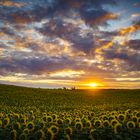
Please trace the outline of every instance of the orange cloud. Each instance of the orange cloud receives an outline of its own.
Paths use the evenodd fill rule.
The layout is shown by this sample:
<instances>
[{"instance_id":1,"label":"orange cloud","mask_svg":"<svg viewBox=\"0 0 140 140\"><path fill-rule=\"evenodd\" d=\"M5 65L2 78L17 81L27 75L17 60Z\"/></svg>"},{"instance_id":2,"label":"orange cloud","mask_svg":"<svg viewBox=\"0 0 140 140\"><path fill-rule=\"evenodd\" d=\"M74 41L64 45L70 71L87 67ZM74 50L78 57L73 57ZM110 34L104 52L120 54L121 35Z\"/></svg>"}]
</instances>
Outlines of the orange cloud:
<instances>
[{"instance_id":1,"label":"orange cloud","mask_svg":"<svg viewBox=\"0 0 140 140\"><path fill-rule=\"evenodd\" d=\"M10 7L14 6L15 7L21 7L27 5L24 3L18 2L6 1L2 1L1 3L0 1L0 5Z\"/></svg>"},{"instance_id":2,"label":"orange cloud","mask_svg":"<svg viewBox=\"0 0 140 140\"><path fill-rule=\"evenodd\" d=\"M111 41L107 43L100 48L96 49L96 53L99 53L102 49L106 49L111 47L113 45L113 41Z\"/></svg>"},{"instance_id":3,"label":"orange cloud","mask_svg":"<svg viewBox=\"0 0 140 140\"><path fill-rule=\"evenodd\" d=\"M99 48L96 49L96 53L102 54L101 53L104 48L105 49L109 48L113 46L113 43L118 42L120 42L118 43L122 46L125 46L127 41L129 37L129 33L130 34L137 31L138 30L140 30L140 24L134 24L136 25L132 25L126 28L119 29L121 30L119 31L117 36L115 36L112 40L108 42L104 45Z\"/></svg>"},{"instance_id":4,"label":"orange cloud","mask_svg":"<svg viewBox=\"0 0 140 140\"><path fill-rule=\"evenodd\" d=\"M140 24L135 24L137 25L133 25L126 28L122 28L119 32L119 35L124 35L135 32L135 31L140 30Z\"/></svg>"},{"instance_id":5,"label":"orange cloud","mask_svg":"<svg viewBox=\"0 0 140 140\"><path fill-rule=\"evenodd\" d=\"M89 23L93 24L102 23L108 20L110 20L117 19L119 15L117 14L112 13L108 13L94 20L89 21Z\"/></svg>"},{"instance_id":6,"label":"orange cloud","mask_svg":"<svg viewBox=\"0 0 140 140\"><path fill-rule=\"evenodd\" d=\"M12 14L11 16L13 17L14 21L18 24L25 24L31 22L31 19L28 17L23 17L16 14Z\"/></svg>"}]
</instances>

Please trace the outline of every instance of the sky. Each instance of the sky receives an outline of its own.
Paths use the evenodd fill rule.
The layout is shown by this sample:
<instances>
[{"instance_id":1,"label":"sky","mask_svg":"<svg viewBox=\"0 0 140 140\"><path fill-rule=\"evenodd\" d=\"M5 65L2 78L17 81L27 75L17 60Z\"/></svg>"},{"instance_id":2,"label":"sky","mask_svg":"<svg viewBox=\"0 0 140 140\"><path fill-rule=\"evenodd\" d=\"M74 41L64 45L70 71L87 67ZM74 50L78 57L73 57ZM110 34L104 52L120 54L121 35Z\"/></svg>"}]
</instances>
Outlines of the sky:
<instances>
[{"instance_id":1,"label":"sky","mask_svg":"<svg viewBox=\"0 0 140 140\"><path fill-rule=\"evenodd\" d=\"M88 88L97 86L99 88L140 88L140 0L0 0L0 83L11 84L35 87L52 88L67 87Z\"/></svg>"}]
</instances>

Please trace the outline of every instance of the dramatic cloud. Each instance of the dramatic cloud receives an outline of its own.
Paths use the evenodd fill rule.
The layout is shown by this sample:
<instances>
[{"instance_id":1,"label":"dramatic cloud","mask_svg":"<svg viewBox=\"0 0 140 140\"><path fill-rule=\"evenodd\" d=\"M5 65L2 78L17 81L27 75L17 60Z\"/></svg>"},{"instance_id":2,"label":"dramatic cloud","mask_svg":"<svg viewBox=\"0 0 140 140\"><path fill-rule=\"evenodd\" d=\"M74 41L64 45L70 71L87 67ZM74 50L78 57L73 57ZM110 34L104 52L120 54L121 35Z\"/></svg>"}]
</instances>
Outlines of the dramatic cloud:
<instances>
[{"instance_id":1,"label":"dramatic cloud","mask_svg":"<svg viewBox=\"0 0 140 140\"><path fill-rule=\"evenodd\" d=\"M133 49L136 50L140 50L140 40L138 39L136 40L131 40L128 42L128 46Z\"/></svg>"},{"instance_id":2,"label":"dramatic cloud","mask_svg":"<svg viewBox=\"0 0 140 140\"><path fill-rule=\"evenodd\" d=\"M139 8L140 2L137 0L132 1L130 0L126 1L108 0L27 0L4 0L0 2L0 76L0 80L5 81L10 81L7 79L13 79L15 83L19 79L30 83L44 79L40 83L53 81L55 84L60 86L65 81L74 86L74 81L81 82L90 80L100 81L105 83L110 82L116 82L118 85L118 79L124 78L129 80L124 81L126 82L133 78L137 78L140 70L139 58L140 34L140 18L139 14L140 12ZM60 85L57 82L61 83Z\"/></svg>"}]
</instances>

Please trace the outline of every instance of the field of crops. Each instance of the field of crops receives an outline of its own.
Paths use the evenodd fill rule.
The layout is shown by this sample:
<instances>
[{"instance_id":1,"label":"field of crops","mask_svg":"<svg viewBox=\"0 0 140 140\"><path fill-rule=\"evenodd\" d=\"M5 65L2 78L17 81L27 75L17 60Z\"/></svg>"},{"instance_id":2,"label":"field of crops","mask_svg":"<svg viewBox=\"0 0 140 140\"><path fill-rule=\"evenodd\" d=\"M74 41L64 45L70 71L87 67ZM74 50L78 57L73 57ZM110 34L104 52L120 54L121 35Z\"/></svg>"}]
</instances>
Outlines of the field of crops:
<instances>
[{"instance_id":1,"label":"field of crops","mask_svg":"<svg viewBox=\"0 0 140 140\"><path fill-rule=\"evenodd\" d=\"M40 89L28 88L12 86L0 85L0 140L140 140L140 90L87 90L73 90L51 89Z\"/></svg>"}]
</instances>

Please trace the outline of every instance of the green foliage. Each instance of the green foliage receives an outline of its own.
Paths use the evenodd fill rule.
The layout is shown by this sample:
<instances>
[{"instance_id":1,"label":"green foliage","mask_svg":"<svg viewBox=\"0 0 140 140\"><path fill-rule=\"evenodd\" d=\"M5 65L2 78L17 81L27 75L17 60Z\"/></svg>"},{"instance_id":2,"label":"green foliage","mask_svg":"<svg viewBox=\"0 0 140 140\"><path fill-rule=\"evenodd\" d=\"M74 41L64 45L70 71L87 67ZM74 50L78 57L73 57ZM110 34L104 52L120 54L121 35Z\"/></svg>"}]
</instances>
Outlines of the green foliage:
<instances>
[{"instance_id":1,"label":"green foliage","mask_svg":"<svg viewBox=\"0 0 140 140\"><path fill-rule=\"evenodd\" d=\"M39 140L66 140L64 139L73 140L135 140L139 140L140 138L140 90L89 90L91 91L82 90L44 89L40 89L28 88L12 86L0 85L0 140L28 140L32 139Z\"/></svg>"}]
</instances>

